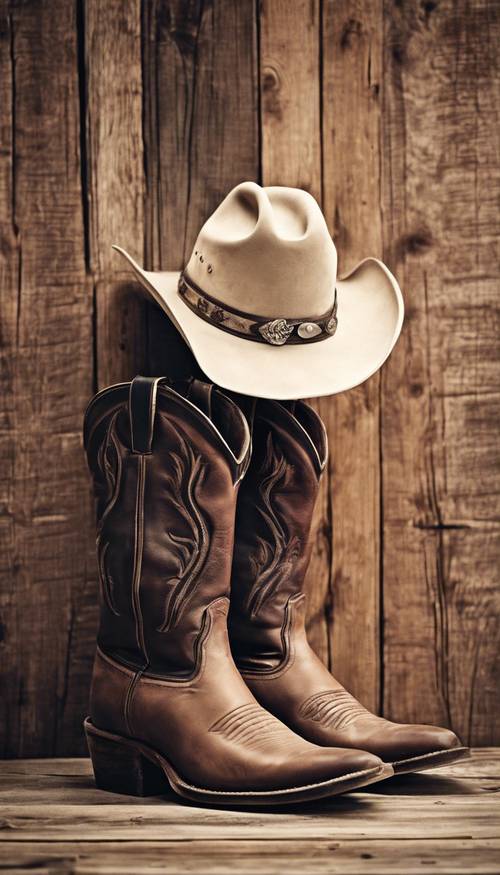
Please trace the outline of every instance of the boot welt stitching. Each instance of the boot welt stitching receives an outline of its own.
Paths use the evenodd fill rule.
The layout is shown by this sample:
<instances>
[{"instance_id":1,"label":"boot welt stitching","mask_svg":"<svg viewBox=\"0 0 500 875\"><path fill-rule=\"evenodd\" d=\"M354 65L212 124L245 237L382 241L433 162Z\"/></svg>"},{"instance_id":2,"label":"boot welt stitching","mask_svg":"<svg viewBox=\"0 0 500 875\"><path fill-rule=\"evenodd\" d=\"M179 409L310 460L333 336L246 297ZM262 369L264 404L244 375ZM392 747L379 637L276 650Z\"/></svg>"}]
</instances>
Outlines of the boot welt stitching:
<instances>
[{"instance_id":1,"label":"boot welt stitching","mask_svg":"<svg viewBox=\"0 0 500 875\"><path fill-rule=\"evenodd\" d=\"M298 790L305 790L343 782L352 778L358 778L370 775L376 775L383 770L383 766L352 772L322 781L290 787L264 790L233 791L222 789L204 788L189 784L182 779L176 772L170 764L167 758L153 749L141 742L139 746L150 753L154 754L154 762L159 758L165 761L176 776L186 788L207 794L212 794L242 797L269 796L279 794L288 794ZM90 724L97 735L110 736L122 740L121 736L98 729ZM125 740L134 742L134 740L124 739Z\"/></svg>"},{"instance_id":2,"label":"boot welt stitching","mask_svg":"<svg viewBox=\"0 0 500 875\"><path fill-rule=\"evenodd\" d=\"M408 763L412 763L425 760L429 757L446 754L450 754L462 751L469 751L468 747L461 745L451 748L444 748L419 755L407 757L393 761L393 765L400 765Z\"/></svg>"}]
</instances>

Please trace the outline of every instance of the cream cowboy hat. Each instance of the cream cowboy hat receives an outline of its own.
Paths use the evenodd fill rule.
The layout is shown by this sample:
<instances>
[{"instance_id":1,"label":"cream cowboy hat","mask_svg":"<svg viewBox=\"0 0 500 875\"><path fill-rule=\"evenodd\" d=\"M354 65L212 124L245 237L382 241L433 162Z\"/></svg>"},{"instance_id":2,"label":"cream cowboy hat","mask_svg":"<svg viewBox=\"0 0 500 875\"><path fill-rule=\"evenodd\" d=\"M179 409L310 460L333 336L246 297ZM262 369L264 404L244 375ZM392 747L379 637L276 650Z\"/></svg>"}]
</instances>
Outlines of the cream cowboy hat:
<instances>
[{"instance_id":1,"label":"cream cowboy hat","mask_svg":"<svg viewBox=\"0 0 500 875\"><path fill-rule=\"evenodd\" d=\"M202 228L184 271L144 271L124 250L114 246L128 261L143 284L180 330L206 376L221 387L248 395L284 400L335 394L360 384L377 371L389 355L401 331L404 307L399 284L386 266L375 258L365 258L345 277L337 279L337 253L318 204L306 191L284 187L261 187L252 181L235 186Z\"/></svg>"}]
</instances>

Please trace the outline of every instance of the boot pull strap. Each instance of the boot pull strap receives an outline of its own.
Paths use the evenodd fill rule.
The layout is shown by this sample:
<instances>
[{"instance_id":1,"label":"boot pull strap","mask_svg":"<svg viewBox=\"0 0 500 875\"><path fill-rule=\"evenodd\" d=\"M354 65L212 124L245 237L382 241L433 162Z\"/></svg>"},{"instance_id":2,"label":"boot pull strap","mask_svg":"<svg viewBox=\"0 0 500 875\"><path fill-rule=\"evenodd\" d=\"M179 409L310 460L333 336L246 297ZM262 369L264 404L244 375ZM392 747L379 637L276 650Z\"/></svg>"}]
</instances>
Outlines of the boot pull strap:
<instances>
[{"instance_id":1,"label":"boot pull strap","mask_svg":"<svg viewBox=\"0 0 500 875\"><path fill-rule=\"evenodd\" d=\"M150 454L152 450L152 445L156 407L156 400L158 384L162 381L163 377L152 377L136 376L130 384L129 399L129 412L131 436L131 448L133 453L142 454Z\"/></svg>"},{"instance_id":2,"label":"boot pull strap","mask_svg":"<svg viewBox=\"0 0 500 875\"><path fill-rule=\"evenodd\" d=\"M200 381L201 380L193 379L190 384L187 399L191 401L211 420L212 412L212 398L213 384Z\"/></svg>"}]
</instances>

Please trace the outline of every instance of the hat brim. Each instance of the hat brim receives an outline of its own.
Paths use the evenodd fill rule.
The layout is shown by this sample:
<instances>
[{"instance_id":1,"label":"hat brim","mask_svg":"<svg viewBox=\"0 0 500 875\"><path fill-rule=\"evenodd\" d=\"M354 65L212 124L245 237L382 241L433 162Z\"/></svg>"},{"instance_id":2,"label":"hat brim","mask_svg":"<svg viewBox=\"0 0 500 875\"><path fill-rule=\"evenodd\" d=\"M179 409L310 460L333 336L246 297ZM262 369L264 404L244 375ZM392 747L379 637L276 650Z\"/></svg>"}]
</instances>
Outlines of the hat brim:
<instances>
[{"instance_id":1,"label":"hat brim","mask_svg":"<svg viewBox=\"0 0 500 875\"><path fill-rule=\"evenodd\" d=\"M364 259L347 275L337 281L338 305L338 325L335 336L310 344L275 346L244 339L226 332L197 316L179 296L177 289L180 271L144 271L124 249L113 246L127 260L140 280L156 302L172 320L190 347L200 367L210 380L223 388L247 395L279 400L286 400L331 395L350 389L364 382L382 366L396 343L402 327L404 307L401 291L395 278L383 263L373 258Z\"/></svg>"}]
</instances>

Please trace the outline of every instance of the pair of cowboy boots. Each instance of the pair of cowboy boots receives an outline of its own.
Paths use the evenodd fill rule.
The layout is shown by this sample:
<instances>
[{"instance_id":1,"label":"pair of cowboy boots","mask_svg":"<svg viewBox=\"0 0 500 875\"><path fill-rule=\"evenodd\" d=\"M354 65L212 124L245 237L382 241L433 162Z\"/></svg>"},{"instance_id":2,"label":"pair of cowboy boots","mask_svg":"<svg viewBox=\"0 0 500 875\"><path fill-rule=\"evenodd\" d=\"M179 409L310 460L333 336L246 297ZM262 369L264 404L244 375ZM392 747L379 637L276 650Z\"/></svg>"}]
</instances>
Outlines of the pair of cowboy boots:
<instances>
[{"instance_id":1,"label":"pair of cowboy boots","mask_svg":"<svg viewBox=\"0 0 500 875\"><path fill-rule=\"evenodd\" d=\"M98 788L139 795L161 793L170 787L181 796L207 803L267 805L318 799L378 781L396 772L425 767L465 753L453 733L435 727L397 725L370 714L339 685L310 649L305 635L302 584L309 556L309 530L320 477L327 455L325 430L318 416L304 402L236 402L212 385L195 380L170 383L165 379L139 377L100 392L91 402L85 416L85 444L97 500L97 552L102 591L100 624L86 732Z\"/></svg>"}]
</instances>

